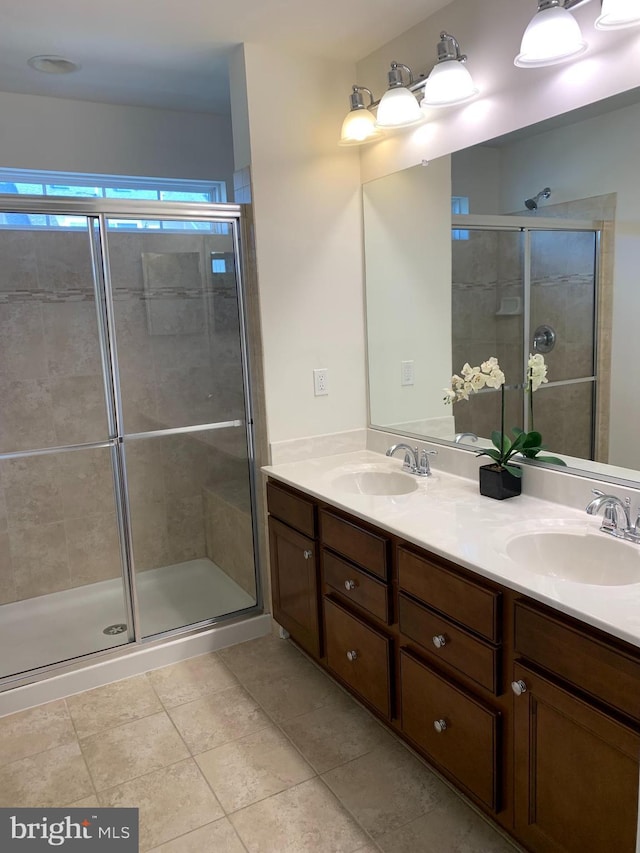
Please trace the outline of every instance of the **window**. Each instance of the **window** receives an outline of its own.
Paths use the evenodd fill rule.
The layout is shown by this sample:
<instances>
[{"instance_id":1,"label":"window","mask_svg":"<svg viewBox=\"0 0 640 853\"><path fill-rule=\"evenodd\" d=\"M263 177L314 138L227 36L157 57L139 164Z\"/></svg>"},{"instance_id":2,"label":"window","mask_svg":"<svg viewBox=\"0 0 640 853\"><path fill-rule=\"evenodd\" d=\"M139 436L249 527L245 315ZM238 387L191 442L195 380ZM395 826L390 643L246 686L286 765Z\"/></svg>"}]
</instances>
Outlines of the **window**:
<instances>
[{"instance_id":1,"label":"window","mask_svg":"<svg viewBox=\"0 0 640 853\"><path fill-rule=\"evenodd\" d=\"M461 214L469 214L469 197L459 197L453 196L451 200L452 215ZM454 229L452 231L452 240L469 240L469 230Z\"/></svg>"},{"instance_id":2,"label":"window","mask_svg":"<svg viewBox=\"0 0 640 853\"><path fill-rule=\"evenodd\" d=\"M46 197L61 197L107 199L127 199L141 201L191 202L196 204L226 202L226 186L224 181L185 181L170 179L81 174L77 173L49 173L36 171L0 169L0 193ZM71 229L85 227L85 218L81 216L0 212L0 228ZM211 233L227 233L227 224L190 221L165 221L145 219L109 219L109 228L128 230L203 231Z\"/></svg>"}]
</instances>

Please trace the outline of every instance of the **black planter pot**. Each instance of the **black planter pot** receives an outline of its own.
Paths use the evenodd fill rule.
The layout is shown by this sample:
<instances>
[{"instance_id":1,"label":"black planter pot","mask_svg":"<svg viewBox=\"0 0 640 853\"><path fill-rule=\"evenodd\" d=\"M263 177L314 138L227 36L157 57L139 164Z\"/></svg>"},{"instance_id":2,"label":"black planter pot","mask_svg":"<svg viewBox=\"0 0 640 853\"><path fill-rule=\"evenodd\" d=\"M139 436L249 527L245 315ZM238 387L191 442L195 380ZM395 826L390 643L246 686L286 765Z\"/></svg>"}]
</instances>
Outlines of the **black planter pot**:
<instances>
[{"instance_id":1,"label":"black planter pot","mask_svg":"<svg viewBox=\"0 0 640 853\"><path fill-rule=\"evenodd\" d=\"M498 500L510 498L521 494L521 478L515 476L509 472L506 468L502 468L496 464L490 464L479 467L479 481L480 493L485 496Z\"/></svg>"}]
</instances>

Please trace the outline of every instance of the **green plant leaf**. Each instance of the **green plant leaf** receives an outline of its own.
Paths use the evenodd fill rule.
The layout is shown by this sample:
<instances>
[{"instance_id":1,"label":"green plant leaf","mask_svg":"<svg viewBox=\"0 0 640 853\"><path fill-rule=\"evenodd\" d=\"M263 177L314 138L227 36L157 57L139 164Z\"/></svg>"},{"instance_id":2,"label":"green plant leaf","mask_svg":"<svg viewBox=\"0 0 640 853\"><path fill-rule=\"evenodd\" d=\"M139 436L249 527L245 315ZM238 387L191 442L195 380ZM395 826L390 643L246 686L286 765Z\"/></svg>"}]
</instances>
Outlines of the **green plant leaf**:
<instances>
[{"instance_id":1,"label":"green plant leaf","mask_svg":"<svg viewBox=\"0 0 640 853\"><path fill-rule=\"evenodd\" d=\"M518 478L522 478L522 472L521 468L511 465L507 464L503 466L514 476Z\"/></svg>"},{"instance_id":2,"label":"green plant leaf","mask_svg":"<svg viewBox=\"0 0 640 853\"><path fill-rule=\"evenodd\" d=\"M566 462L558 457L550 456L538 456L534 457L539 461L560 465L566 467Z\"/></svg>"},{"instance_id":3,"label":"green plant leaf","mask_svg":"<svg viewBox=\"0 0 640 853\"><path fill-rule=\"evenodd\" d=\"M532 431L525 434L524 438L523 447L530 448L536 447L540 447L542 443L542 437L540 433L536 431Z\"/></svg>"},{"instance_id":4,"label":"green plant leaf","mask_svg":"<svg viewBox=\"0 0 640 853\"><path fill-rule=\"evenodd\" d=\"M499 430L494 430L491 434L491 438L492 442L499 452L502 452L503 448L503 438L507 437L502 435Z\"/></svg>"},{"instance_id":5,"label":"green plant leaf","mask_svg":"<svg viewBox=\"0 0 640 853\"><path fill-rule=\"evenodd\" d=\"M480 451L476 453L477 456L481 456L486 455L493 459L499 463L502 457L499 451L491 448L487 448L487 449Z\"/></svg>"}]
</instances>

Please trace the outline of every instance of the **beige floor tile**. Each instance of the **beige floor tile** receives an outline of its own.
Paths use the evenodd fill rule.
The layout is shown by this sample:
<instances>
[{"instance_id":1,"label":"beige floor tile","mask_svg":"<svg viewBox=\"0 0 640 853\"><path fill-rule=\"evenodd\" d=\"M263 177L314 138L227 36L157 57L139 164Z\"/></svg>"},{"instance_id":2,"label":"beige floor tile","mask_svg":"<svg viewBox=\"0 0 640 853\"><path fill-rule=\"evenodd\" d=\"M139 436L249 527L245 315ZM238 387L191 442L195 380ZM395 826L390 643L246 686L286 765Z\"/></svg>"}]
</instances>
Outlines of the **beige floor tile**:
<instances>
[{"instance_id":1,"label":"beige floor tile","mask_svg":"<svg viewBox=\"0 0 640 853\"><path fill-rule=\"evenodd\" d=\"M223 817L224 812L193 760L193 758L151 773L99 794L101 805L105 807L135 807L140 809L140 850L144 851L163 844Z\"/></svg>"},{"instance_id":2,"label":"beige floor tile","mask_svg":"<svg viewBox=\"0 0 640 853\"><path fill-rule=\"evenodd\" d=\"M345 695L343 700L282 723L282 728L318 773L323 773L367 753L380 746L394 742L392 736L374 719L352 699Z\"/></svg>"},{"instance_id":3,"label":"beige floor tile","mask_svg":"<svg viewBox=\"0 0 640 853\"><path fill-rule=\"evenodd\" d=\"M66 701L79 738L85 738L102 731L162 711L162 706L146 675L123 680L69 697Z\"/></svg>"},{"instance_id":4,"label":"beige floor tile","mask_svg":"<svg viewBox=\"0 0 640 853\"><path fill-rule=\"evenodd\" d=\"M100 804L98 799L96 795L92 795L84 798L64 805L69 808L99 808Z\"/></svg>"},{"instance_id":5,"label":"beige floor tile","mask_svg":"<svg viewBox=\"0 0 640 853\"><path fill-rule=\"evenodd\" d=\"M273 635L267 636L223 649L218 653L225 663L238 678L241 682L260 676L268 675L272 676L290 674L305 656L291 643Z\"/></svg>"},{"instance_id":6,"label":"beige floor tile","mask_svg":"<svg viewBox=\"0 0 640 853\"><path fill-rule=\"evenodd\" d=\"M196 762L228 814L300 783L315 775L313 770L278 729L271 727L196 756Z\"/></svg>"},{"instance_id":7,"label":"beige floor tile","mask_svg":"<svg viewBox=\"0 0 640 853\"><path fill-rule=\"evenodd\" d=\"M76 735L64 701L60 700L0 718L0 765L4 765L40 752L75 741Z\"/></svg>"},{"instance_id":8,"label":"beige floor tile","mask_svg":"<svg viewBox=\"0 0 640 853\"><path fill-rule=\"evenodd\" d=\"M207 825L188 834L153 849L150 853L246 853L246 849L240 840L234 828L227 818L223 818L213 823Z\"/></svg>"},{"instance_id":9,"label":"beige floor tile","mask_svg":"<svg viewBox=\"0 0 640 853\"><path fill-rule=\"evenodd\" d=\"M345 694L332 680L307 660L301 658L294 673L273 676L265 674L245 680L244 684L246 688L275 722L280 723L322 707L340 702Z\"/></svg>"},{"instance_id":10,"label":"beige floor tile","mask_svg":"<svg viewBox=\"0 0 640 853\"><path fill-rule=\"evenodd\" d=\"M369 842L365 834L345 811L319 779L312 779L293 788L250 806L232 815L230 819L250 853L354 853Z\"/></svg>"},{"instance_id":11,"label":"beige floor tile","mask_svg":"<svg viewBox=\"0 0 640 853\"><path fill-rule=\"evenodd\" d=\"M151 672L147 676L165 706L172 707L204 697L237 685L237 680L215 653L211 653L186 660Z\"/></svg>"},{"instance_id":12,"label":"beige floor tile","mask_svg":"<svg viewBox=\"0 0 640 853\"><path fill-rule=\"evenodd\" d=\"M372 842L363 847L358 849L355 853L380 853L380 848Z\"/></svg>"},{"instance_id":13,"label":"beige floor tile","mask_svg":"<svg viewBox=\"0 0 640 853\"><path fill-rule=\"evenodd\" d=\"M448 790L438 806L430 812L398 829L384 834L377 839L379 845L383 853L515 853L519 848L514 846L495 830L456 794Z\"/></svg>"},{"instance_id":14,"label":"beige floor tile","mask_svg":"<svg viewBox=\"0 0 640 853\"><path fill-rule=\"evenodd\" d=\"M200 753L250 734L271 725L271 721L252 697L241 687L235 687L169 710L169 715L193 754Z\"/></svg>"},{"instance_id":15,"label":"beige floor tile","mask_svg":"<svg viewBox=\"0 0 640 853\"><path fill-rule=\"evenodd\" d=\"M378 748L368 754L328 772L322 777L355 818L374 839L401 826L435 808L448 791L447 787L401 744L394 741L389 745Z\"/></svg>"},{"instance_id":16,"label":"beige floor tile","mask_svg":"<svg viewBox=\"0 0 640 853\"><path fill-rule=\"evenodd\" d=\"M82 750L97 790L104 790L160 768L168 766L188 757L188 750L165 712L161 712L90 737L81 741Z\"/></svg>"},{"instance_id":17,"label":"beige floor tile","mask_svg":"<svg viewBox=\"0 0 640 853\"><path fill-rule=\"evenodd\" d=\"M76 742L54 748L36 755L19 760L0 769L0 807L61 807L71 802L94 794L93 786L78 744Z\"/></svg>"}]
</instances>

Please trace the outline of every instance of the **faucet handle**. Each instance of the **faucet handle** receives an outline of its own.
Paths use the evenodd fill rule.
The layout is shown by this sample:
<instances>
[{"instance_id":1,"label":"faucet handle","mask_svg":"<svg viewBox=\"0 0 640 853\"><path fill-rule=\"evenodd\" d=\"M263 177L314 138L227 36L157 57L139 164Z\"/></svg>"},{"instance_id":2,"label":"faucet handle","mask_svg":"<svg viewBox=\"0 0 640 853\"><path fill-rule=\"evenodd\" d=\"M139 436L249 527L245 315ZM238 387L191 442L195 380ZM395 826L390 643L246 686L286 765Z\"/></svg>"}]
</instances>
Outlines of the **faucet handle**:
<instances>
[{"instance_id":1,"label":"faucet handle","mask_svg":"<svg viewBox=\"0 0 640 853\"><path fill-rule=\"evenodd\" d=\"M426 476L431 476L432 473L430 467L429 460L428 456L434 456L438 454L438 450L430 450L422 449L420 453L419 465L418 470L421 475Z\"/></svg>"}]
</instances>

